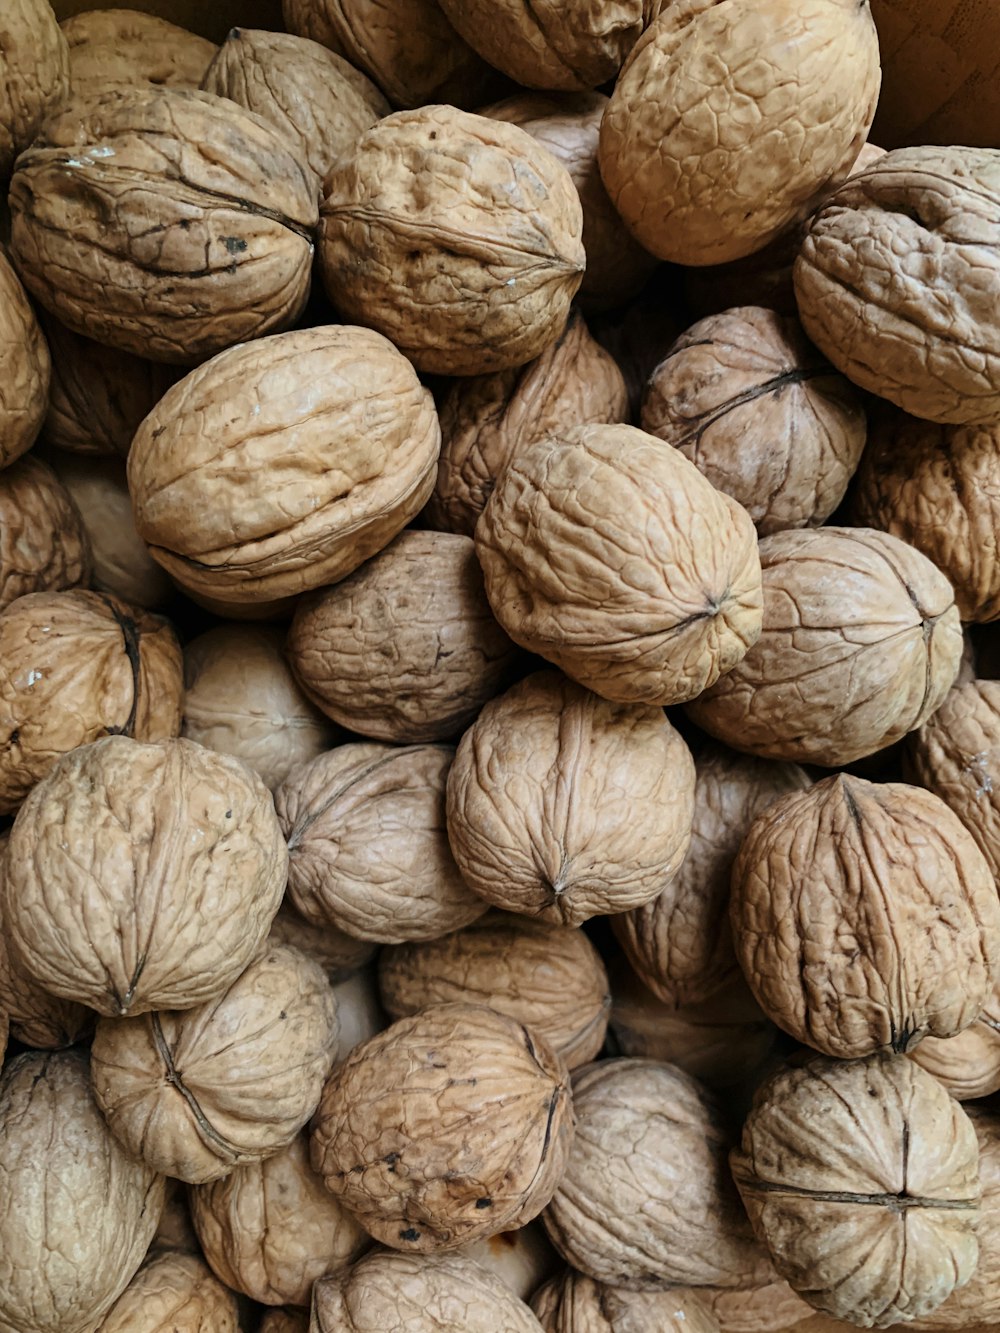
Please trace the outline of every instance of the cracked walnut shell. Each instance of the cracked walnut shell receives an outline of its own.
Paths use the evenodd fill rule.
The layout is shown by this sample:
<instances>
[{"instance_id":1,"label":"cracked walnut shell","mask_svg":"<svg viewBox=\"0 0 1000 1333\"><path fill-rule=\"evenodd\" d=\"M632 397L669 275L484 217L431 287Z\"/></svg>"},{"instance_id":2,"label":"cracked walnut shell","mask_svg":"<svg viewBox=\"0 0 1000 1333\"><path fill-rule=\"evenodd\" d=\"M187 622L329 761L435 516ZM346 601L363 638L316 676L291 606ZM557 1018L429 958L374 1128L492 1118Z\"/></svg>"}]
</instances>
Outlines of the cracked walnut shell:
<instances>
[{"instance_id":1,"label":"cracked walnut shell","mask_svg":"<svg viewBox=\"0 0 1000 1333\"><path fill-rule=\"evenodd\" d=\"M47 412L52 369L49 349L26 293L0 246L0 467L6 467L30 448L38 435Z\"/></svg>"},{"instance_id":2,"label":"cracked walnut shell","mask_svg":"<svg viewBox=\"0 0 1000 1333\"><path fill-rule=\"evenodd\" d=\"M45 115L65 97L69 86L69 59L67 45L48 0L5 0L0 22L0 181L5 182L17 155L31 143Z\"/></svg>"},{"instance_id":3,"label":"cracked walnut shell","mask_svg":"<svg viewBox=\"0 0 1000 1333\"><path fill-rule=\"evenodd\" d=\"M197 90L206 71L218 48L207 39L154 15L131 9L94 9L68 17L60 26L69 46L70 84L74 95L99 93L116 86Z\"/></svg>"},{"instance_id":4,"label":"cracked walnut shell","mask_svg":"<svg viewBox=\"0 0 1000 1333\"><path fill-rule=\"evenodd\" d=\"M181 1333L238 1333L241 1327L236 1296L215 1277L199 1255L167 1251L148 1259L100 1325L97 1333Z\"/></svg>"},{"instance_id":5,"label":"cracked walnut shell","mask_svg":"<svg viewBox=\"0 0 1000 1333\"><path fill-rule=\"evenodd\" d=\"M46 591L56 591L88 584L91 578L92 558L87 531L78 508L50 466L35 456L28 454L0 472L0 612L25 594Z\"/></svg>"},{"instance_id":6,"label":"cracked walnut shell","mask_svg":"<svg viewBox=\"0 0 1000 1333\"><path fill-rule=\"evenodd\" d=\"M546 1333L720 1333L720 1326L694 1291L638 1292L616 1289L567 1268L563 1273L545 1283L533 1296L531 1306Z\"/></svg>"}]
</instances>

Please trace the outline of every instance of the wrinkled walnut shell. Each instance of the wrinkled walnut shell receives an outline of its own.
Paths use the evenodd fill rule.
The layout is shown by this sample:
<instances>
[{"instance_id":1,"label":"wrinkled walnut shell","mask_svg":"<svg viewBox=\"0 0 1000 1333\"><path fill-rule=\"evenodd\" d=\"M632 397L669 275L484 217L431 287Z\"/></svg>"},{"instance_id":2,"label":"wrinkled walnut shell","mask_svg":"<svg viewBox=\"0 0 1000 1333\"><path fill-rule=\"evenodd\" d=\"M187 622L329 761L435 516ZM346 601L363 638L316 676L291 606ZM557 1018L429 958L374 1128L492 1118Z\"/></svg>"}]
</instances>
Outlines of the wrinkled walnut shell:
<instances>
[{"instance_id":1,"label":"wrinkled walnut shell","mask_svg":"<svg viewBox=\"0 0 1000 1333\"><path fill-rule=\"evenodd\" d=\"M236 1297L212 1273L199 1255L167 1251L148 1260L133 1279L100 1326L98 1333L175 1333L179 1330L189 1330L193 1333L238 1333L241 1327Z\"/></svg>"},{"instance_id":2,"label":"wrinkled walnut shell","mask_svg":"<svg viewBox=\"0 0 1000 1333\"><path fill-rule=\"evenodd\" d=\"M35 456L27 456L0 471L0 612L25 594L46 591L57 591L89 584L92 570L91 550L86 528L79 510L50 466Z\"/></svg>"},{"instance_id":3,"label":"wrinkled walnut shell","mask_svg":"<svg viewBox=\"0 0 1000 1333\"><path fill-rule=\"evenodd\" d=\"M48 0L5 0L0 26L0 180L6 181L16 156L31 143L45 115L65 97L69 86L69 60L67 44Z\"/></svg>"},{"instance_id":4,"label":"wrinkled walnut shell","mask_svg":"<svg viewBox=\"0 0 1000 1333\"><path fill-rule=\"evenodd\" d=\"M291 945L318 963L326 973L331 983L335 985L369 962L375 954L377 946L374 942L357 940L329 924L315 925L307 921L286 900L272 922L269 938L274 942Z\"/></svg>"},{"instance_id":5,"label":"wrinkled walnut shell","mask_svg":"<svg viewBox=\"0 0 1000 1333\"><path fill-rule=\"evenodd\" d=\"M0 246L0 468L6 467L26 452L36 440L46 415L52 369L49 348L24 290Z\"/></svg>"},{"instance_id":6,"label":"wrinkled walnut shell","mask_svg":"<svg viewBox=\"0 0 1000 1333\"><path fill-rule=\"evenodd\" d=\"M616 1289L597 1282L571 1269L566 1269L562 1274L550 1280L535 1293L530 1304L546 1333L720 1333L720 1326L694 1291L638 1292Z\"/></svg>"},{"instance_id":7,"label":"wrinkled walnut shell","mask_svg":"<svg viewBox=\"0 0 1000 1333\"><path fill-rule=\"evenodd\" d=\"M962 1102L986 1097L1000 1090L1000 982L995 986L982 1011L973 1024L957 1035L946 1038L926 1038L911 1052L911 1058L946 1087L952 1096Z\"/></svg>"},{"instance_id":8,"label":"wrinkled walnut shell","mask_svg":"<svg viewBox=\"0 0 1000 1333\"><path fill-rule=\"evenodd\" d=\"M70 85L75 96L102 92L114 86L186 89L196 91L218 48L205 38L156 16L131 9L98 9L71 16L60 25L69 47Z\"/></svg>"}]
</instances>

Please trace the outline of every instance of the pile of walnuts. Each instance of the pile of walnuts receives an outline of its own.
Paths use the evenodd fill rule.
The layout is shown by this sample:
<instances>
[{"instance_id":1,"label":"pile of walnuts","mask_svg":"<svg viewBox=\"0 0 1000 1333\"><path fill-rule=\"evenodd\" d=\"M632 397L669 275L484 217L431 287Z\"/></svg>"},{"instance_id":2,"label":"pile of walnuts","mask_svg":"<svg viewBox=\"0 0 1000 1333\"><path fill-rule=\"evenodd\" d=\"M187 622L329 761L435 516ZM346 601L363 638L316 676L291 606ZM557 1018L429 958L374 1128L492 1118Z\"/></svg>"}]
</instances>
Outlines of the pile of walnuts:
<instances>
[{"instance_id":1,"label":"pile of walnuts","mask_svg":"<svg viewBox=\"0 0 1000 1333\"><path fill-rule=\"evenodd\" d=\"M161 14L2 0L0 36L0 1333L825 1333L852 1328L1000 1330L1000 639L1000 214L1000 147L870 143L884 45L903 38L855 0L283 0L284 31L234 27L220 45ZM955 0L953 26L976 22L977 4Z\"/></svg>"}]
</instances>

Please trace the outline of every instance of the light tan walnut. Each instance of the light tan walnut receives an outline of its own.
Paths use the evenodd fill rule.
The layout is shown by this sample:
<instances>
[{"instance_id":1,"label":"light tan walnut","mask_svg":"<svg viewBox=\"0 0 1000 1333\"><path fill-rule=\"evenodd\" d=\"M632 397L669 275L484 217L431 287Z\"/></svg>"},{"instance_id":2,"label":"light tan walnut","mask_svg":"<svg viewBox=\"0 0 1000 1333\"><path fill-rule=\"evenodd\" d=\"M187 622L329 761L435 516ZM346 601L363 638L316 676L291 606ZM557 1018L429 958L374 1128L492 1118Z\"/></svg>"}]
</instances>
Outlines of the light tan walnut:
<instances>
[{"instance_id":1,"label":"light tan walnut","mask_svg":"<svg viewBox=\"0 0 1000 1333\"><path fill-rule=\"evenodd\" d=\"M567 1268L563 1273L544 1284L532 1297L531 1306L546 1333L720 1333L720 1326L695 1291L624 1291L598 1282Z\"/></svg>"},{"instance_id":2,"label":"light tan walnut","mask_svg":"<svg viewBox=\"0 0 1000 1333\"><path fill-rule=\"evenodd\" d=\"M26 452L37 438L46 415L51 377L51 362L49 349L23 287L0 246L0 467L6 467Z\"/></svg>"},{"instance_id":3,"label":"light tan walnut","mask_svg":"<svg viewBox=\"0 0 1000 1333\"><path fill-rule=\"evenodd\" d=\"M332 984L336 985L372 959L378 946L373 942L357 940L329 924L314 925L301 916L286 899L272 922L269 938L274 942L291 945L310 957L322 967Z\"/></svg>"},{"instance_id":4,"label":"light tan walnut","mask_svg":"<svg viewBox=\"0 0 1000 1333\"><path fill-rule=\"evenodd\" d=\"M153 1257L144 1264L98 1328L98 1333L209 1333L239 1333L240 1327L238 1306L234 1294L216 1278L199 1255L167 1252Z\"/></svg>"},{"instance_id":5,"label":"light tan walnut","mask_svg":"<svg viewBox=\"0 0 1000 1333\"><path fill-rule=\"evenodd\" d=\"M740 1290L698 1288L695 1292L717 1320L722 1333L789 1333L812 1315L811 1309L776 1272L772 1272L770 1281L764 1285Z\"/></svg>"},{"instance_id":6,"label":"light tan walnut","mask_svg":"<svg viewBox=\"0 0 1000 1333\"><path fill-rule=\"evenodd\" d=\"M31 143L44 117L65 97L69 87L69 58L67 44L48 0L7 0L0 18L0 180L6 181L17 155Z\"/></svg>"},{"instance_id":7,"label":"light tan walnut","mask_svg":"<svg viewBox=\"0 0 1000 1333\"><path fill-rule=\"evenodd\" d=\"M471 1259L503 1282L519 1299L528 1302L541 1283L560 1268L561 1260L549 1240L541 1221L537 1219L510 1231L506 1231L469 1244L451 1253Z\"/></svg>"},{"instance_id":8,"label":"light tan walnut","mask_svg":"<svg viewBox=\"0 0 1000 1333\"><path fill-rule=\"evenodd\" d=\"M197 90L218 48L207 39L154 15L126 8L90 10L65 19L60 26L69 46L70 84L74 95L98 93L115 86Z\"/></svg>"},{"instance_id":9,"label":"light tan walnut","mask_svg":"<svg viewBox=\"0 0 1000 1333\"><path fill-rule=\"evenodd\" d=\"M973 1024L958 1034L947 1038L924 1038L911 1054L911 1058L946 1087L953 1097L962 1102L990 1096L1000 1090L1000 981L994 987L981 1012Z\"/></svg>"},{"instance_id":10,"label":"light tan walnut","mask_svg":"<svg viewBox=\"0 0 1000 1333\"><path fill-rule=\"evenodd\" d=\"M88 534L79 509L50 466L35 456L26 456L0 471L0 611L25 594L46 591L56 591L89 585L92 571L92 556Z\"/></svg>"}]
</instances>

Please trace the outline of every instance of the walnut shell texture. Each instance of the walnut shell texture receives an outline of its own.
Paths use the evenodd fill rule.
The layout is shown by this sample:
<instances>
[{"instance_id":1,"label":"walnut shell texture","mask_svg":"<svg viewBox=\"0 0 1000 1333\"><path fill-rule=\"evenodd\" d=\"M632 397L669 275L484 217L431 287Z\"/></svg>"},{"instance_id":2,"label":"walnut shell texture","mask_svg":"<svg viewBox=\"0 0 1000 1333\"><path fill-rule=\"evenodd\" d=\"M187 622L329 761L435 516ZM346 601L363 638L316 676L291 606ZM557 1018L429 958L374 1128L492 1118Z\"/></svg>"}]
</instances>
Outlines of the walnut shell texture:
<instances>
[{"instance_id":1,"label":"walnut shell texture","mask_svg":"<svg viewBox=\"0 0 1000 1333\"><path fill-rule=\"evenodd\" d=\"M568 1269L538 1289L531 1302L532 1308L547 1333L720 1333L720 1326L693 1291L638 1292L616 1289Z\"/></svg>"},{"instance_id":2,"label":"walnut shell texture","mask_svg":"<svg viewBox=\"0 0 1000 1333\"><path fill-rule=\"evenodd\" d=\"M70 84L74 95L98 93L115 86L197 90L218 48L207 39L156 16L135 10L111 8L87 11L65 19L60 26L69 46Z\"/></svg>"},{"instance_id":3,"label":"walnut shell texture","mask_svg":"<svg viewBox=\"0 0 1000 1333\"><path fill-rule=\"evenodd\" d=\"M67 45L48 0L8 0L0 17L0 137L0 180L6 181L16 156L31 143L45 115L65 97L69 86L69 58Z\"/></svg>"},{"instance_id":4,"label":"walnut shell texture","mask_svg":"<svg viewBox=\"0 0 1000 1333\"><path fill-rule=\"evenodd\" d=\"M322 967L332 984L340 982L370 961L376 950L376 943L357 940L329 924L314 925L301 916L286 899L272 922L269 939L273 942L288 944L310 957Z\"/></svg>"},{"instance_id":5,"label":"walnut shell texture","mask_svg":"<svg viewBox=\"0 0 1000 1333\"><path fill-rule=\"evenodd\" d=\"M772 1273L772 1280L764 1285L742 1290L722 1289L697 1289L696 1293L717 1320L722 1333L775 1333L779 1330L798 1330L803 1321L811 1316L811 1307L802 1300L783 1279Z\"/></svg>"},{"instance_id":6,"label":"walnut shell texture","mask_svg":"<svg viewBox=\"0 0 1000 1333\"><path fill-rule=\"evenodd\" d=\"M101 1324L98 1333L185 1333L240 1333L239 1312L235 1296L214 1275L199 1255L167 1252L155 1256L144 1264Z\"/></svg>"},{"instance_id":7,"label":"walnut shell texture","mask_svg":"<svg viewBox=\"0 0 1000 1333\"><path fill-rule=\"evenodd\" d=\"M910 1054L916 1062L945 1086L953 1097L962 1102L983 1098L1000 1091L1000 983L996 983L977 1021L957 1035L946 1038L925 1038Z\"/></svg>"},{"instance_id":8,"label":"walnut shell texture","mask_svg":"<svg viewBox=\"0 0 1000 1333\"><path fill-rule=\"evenodd\" d=\"M0 612L23 595L44 591L58 591L90 584L92 559L88 534L79 510L51 467L39 458L27 456L0 471Z\"/></svg>"},{"instance_id":9,"label":"walnut shell texture","mask_svg":"<svg viewBox=\"0 0 1000 1333\"><path fill-rule=\"evenodd\" d=\"M6 467L29 449L37 437L46 415L51 375L51 360L48 346L25 292L0 246L0 467Z\"/></svg>"},{"instance_id":10,"label":"walnut shell texture","mask_svg":"<svg viewBox=\"0 0 1000 1333\"><path fill-rule=\"evenodd\" d=\"M508 1017L483 1006L444 1003L402 1019L359 1047L332 1072L314 1121L312 1159L330 1189L375 1239L395 1249L423 1253L454 1248L519 1226L535 1217L549 1200L564 1169L573 1134L573 1116L565 1067L542 1038Z\"/></svg>"},{"instance_id":11,"label":"walnut shell texture","mask_svg":"<svg viewBox=\"0 0 1000 1333\"><path fill-rule=\"evenodd\" d=\"M6 931L0 931L0 1014L9 1025L10 1035L27 1046L36 1049L58 1049L71 1046L88 1036L95 1020L93 1012L81 1005L48 994L12 962L6 940ZM5 859L7 835L3 836Z\"/></svg>"}]
</instances>

